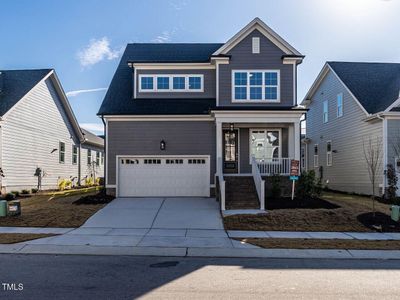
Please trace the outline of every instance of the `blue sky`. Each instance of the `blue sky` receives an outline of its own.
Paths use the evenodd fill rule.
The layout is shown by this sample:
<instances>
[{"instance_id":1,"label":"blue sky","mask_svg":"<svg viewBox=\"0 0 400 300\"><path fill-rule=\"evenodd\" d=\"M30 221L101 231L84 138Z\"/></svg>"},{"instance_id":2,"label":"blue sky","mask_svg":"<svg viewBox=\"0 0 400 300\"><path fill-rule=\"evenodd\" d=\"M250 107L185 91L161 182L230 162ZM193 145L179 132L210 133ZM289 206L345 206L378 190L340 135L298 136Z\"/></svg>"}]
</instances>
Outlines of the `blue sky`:
<instances>
[{"instance_id":1,"label":"blue sky","mask_svg":"<svg viewBox=\"0 0 400 300\"><path fill-rule=\"evenodd\" d=\"M262 1L252 0L241 1L231 0L201 0L130 1L120 0L106 1L80 0L58 1L33 0L29 1L1 0L0 25L0 69L55 68L70 101L78 120L82 126L90 130L102 130L101 121L96 114L117 66L122 51L128 42L225 42L255 17L259 17L307 57L299 68L298 89L298 102L302 99L326 60L358 61L400 62L400 46L398 13L400 9L400 0L266 0Z\"/></svg>"}]
</instances>

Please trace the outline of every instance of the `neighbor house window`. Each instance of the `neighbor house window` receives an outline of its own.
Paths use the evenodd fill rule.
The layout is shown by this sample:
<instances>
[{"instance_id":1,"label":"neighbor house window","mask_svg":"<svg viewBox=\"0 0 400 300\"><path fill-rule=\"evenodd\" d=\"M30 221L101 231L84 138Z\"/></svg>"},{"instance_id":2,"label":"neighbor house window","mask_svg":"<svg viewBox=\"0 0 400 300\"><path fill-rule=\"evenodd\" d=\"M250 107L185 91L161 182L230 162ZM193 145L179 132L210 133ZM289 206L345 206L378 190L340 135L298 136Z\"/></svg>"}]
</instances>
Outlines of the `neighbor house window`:
<instances>
[{"instance_id":1,"label":"neighbor house window","mask_svg":"<svg viewBox=\"0 0 400 300\"><path fill-rule=\"evenodd\" d=\"M280 130L271 130L262 129L258 130L250 130L250 158L254 156L257 161L266 161L281 157L280 139Z\"/></svg>"},{"instance_id":2,"label":"neighbor house window","mask_svg":"<svg viewBox=\"0 0 400 300\"><path fill-rule=\"evenodd\" d=\"M233 97L233 101L279 101L279 71L267 70L256 70L252 71L234 71L232 77L233 86L232 89Z\"/></svg>"},{"instance_id":3,"label":"neighbor house window","mask_svg":"<svg viewBox=\"0 0 400 300\"><path fill-rule=\"evenodd\" d=\"M101 165L104 165L104 153L101 153Z\"/></svg>"},{"instance_id":4,"label":"neighbor house window","mask_svg":"<svg viewBox=\"0 0 400 300\"><path fill-rule=\"evenodd\" d=\"M139 91L142 92L203 92L203 82L204 76L203 74L193 75L186 74L170 75L149 75L139 75L140 84L141 83Z\"/></svg>"},{"instance_id":5,"label":"neighbor house window","mask_svg":"<svg viewBox=\"0 0 400 300\"><path fill-rule=\"evenodd\" d=\"M327 154L326 158L327 156L326 160L327 166L332 166L332 145L331 141L327 141L326 156Z\"/></svg>"},{"instance_id":6,"label":"neighbor house window","mask_svg":"<svg viewBox=\"0 0 400 300\"><path fill-rule=\"evenodd\" d=\"M328 101L324 101L323 104L323 123L327 123L328 121Z\"/></svg>"},{"instance_id":7,"label":"neighbor house window","mask_svg":"<svg viewBox=\"0 0 400 300\"><path fill-rule=\"evenodd\" d=\"M90 165L92 164L92 154L90 149L88 149L87 152L87 164Z\"/></svg>"},{"instance_id":8,"label":"neighbor house window","mask_svg":"<svg viewBox=\"0 0 400 300\"><path fill-rule=\"evenodd\" d=\"M154 82L153 77L147 76L143 76L142 78L141 76L140 84L142 90L153 90L154 88Z\"/></svg>"},{"instance_id":9,"label":"neighbor house window","mask_svg":"<svg viewBox=\"0 0 400 300\"><path fill-rule=\"evenodd\" d=\"M258 37L253 37L252 40L252 53L255 54L259 54L260 52L260 38Z\"/></svg>"},{"instance_id":10,"label":"neighbor house window","mask_svg":"<svg viewBox=\"0 0 400 300\"><path fill-rule=\"evenodd\" d=\"M318 144L315 144L314 147L314 167L318 167L319 163L318 147Z\"/></svg>"},{"instance_id":11,"label":"neighbor house window","mask_svg":"<svg viewBox=\"0 0 400 300\"><path fill-rule=\"evenodd\" d=\"M337 117L339 117L343 116L343 94L341 93L337 95Z\"/></svg>"},{"instance_id":12,"label":"neighbor house window","mask_svg":"<svg viewBox=\"0 0 400 300\"><path fill-rule=\"evenodd\" d=\"M100 152L98 151L96 151L96 165L99 166L100 164Z\"/></svg>"},{"instance_id":13,"label":"neighbor house window","mask_svg":"<svg viewBox=\"0 0 400 300\"><path fill-rule=\"evenodd\" d=\"M77 164L78 158L78 150L77 146L73 145L72 148L72 164Z\"/></svg>"},{"instance_id":14,"label":"neighbor house window","mask_svg":"<svg viewBox=\"0 0 400 300\"><path fill-rule=\"evenodd\" d=\"M300 154L301 160L301 169L304 170L305 170L306 165L306 161L305 148L303 147L301 147L301 156Z\"/></svg>"},{"instance_id":15,"label":"neighbor house window","mask_svg":"<svg viewBox=\"0 0 400 300\"><path fill-rule=\"evenodd\" d=\"M59 163L65 163L65 143L63 142L59 142Z\"/></svg>"}]
</instances>

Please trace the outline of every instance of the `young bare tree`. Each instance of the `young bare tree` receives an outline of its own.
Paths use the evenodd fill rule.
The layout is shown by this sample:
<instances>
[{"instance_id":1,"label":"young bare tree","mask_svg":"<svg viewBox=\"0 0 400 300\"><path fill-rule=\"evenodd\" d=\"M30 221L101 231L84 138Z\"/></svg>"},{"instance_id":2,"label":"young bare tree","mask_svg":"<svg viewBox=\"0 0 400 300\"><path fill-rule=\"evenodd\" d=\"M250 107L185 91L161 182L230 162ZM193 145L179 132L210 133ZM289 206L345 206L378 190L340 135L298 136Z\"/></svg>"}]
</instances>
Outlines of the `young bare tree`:
<instances>
[{"instance_id":1,"label":"young bare tree","mask_svg":"<svg viewBox=\"0 0 400 300\"><path fill-rule=\"evenodd\" d=\"M367 141L363 140L363 150L364 156L366 163L370 180L372 185L372 204L373 218L375 218L375 197L376 197L375 193L377 176L379 175L378 172L380 171L382 162L382 139L379 137L374 138L370 137L366 140Z\"/></svg>"}]
</instances>

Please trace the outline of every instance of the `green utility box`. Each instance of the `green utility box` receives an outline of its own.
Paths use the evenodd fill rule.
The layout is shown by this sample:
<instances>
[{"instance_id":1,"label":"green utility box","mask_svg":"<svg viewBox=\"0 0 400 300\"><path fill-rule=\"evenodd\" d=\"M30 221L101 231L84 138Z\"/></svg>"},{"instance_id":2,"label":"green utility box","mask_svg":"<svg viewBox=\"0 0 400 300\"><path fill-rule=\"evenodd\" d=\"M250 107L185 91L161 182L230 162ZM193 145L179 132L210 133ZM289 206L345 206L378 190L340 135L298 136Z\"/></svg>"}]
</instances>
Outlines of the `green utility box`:
<instances>
[{"instance_id":1,"label":"green utility box","mask_svg":"<svg viewBox=\"0 0 400 300\"><path fill-rule=\"evenodd\" d=\"M0 217L6 217L7 215L7 201L5 200L1 200L0 203Z\"/></svg>"},{"instance_id":2,"label":"green utility box","mask_svg":"<svg viewBox=\"0 0 400 300\"><path fill-rule=\"evenodd\" d=\"M19 200L15 200L17 201L13 201L9 202L8 207L8 215L11 216L17 216L21 215L21 205Z\"/></svg>"},{"instance_id":3,"label":"green utility box","mask_svg":"<svg viewBox=\"0 0 400 300\"><path fill-rule=\"evenodd\" d=\"M394 206L391 206L391 219L394 221L399 221L400 213L400 206L396 205L392 205Z\"/></svg>"}]
</instances>

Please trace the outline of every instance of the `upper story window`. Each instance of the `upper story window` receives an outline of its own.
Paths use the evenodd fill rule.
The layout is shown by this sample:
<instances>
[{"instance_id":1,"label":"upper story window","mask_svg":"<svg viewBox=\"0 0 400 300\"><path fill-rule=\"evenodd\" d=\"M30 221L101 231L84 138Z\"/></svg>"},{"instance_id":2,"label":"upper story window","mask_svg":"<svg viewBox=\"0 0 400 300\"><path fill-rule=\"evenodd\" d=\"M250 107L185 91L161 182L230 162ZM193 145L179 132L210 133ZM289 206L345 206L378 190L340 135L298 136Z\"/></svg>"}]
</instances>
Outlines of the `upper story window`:
<instances>
[{"instance_id":1,"label":"upper story window","mask_svg":"<svg viewBox=\"0 0 400 300\"><path fill-rule=\"evenodd\" d=\"M339 117L343 116L343 94L341 93L337 95L337 117Z\"/></svg>"},{"instance_id":2,"label":"upper story window","mask_svg":"<svg viewBox=\"0 0 400 300\"><path fill-rule=\"evenodd\" d=\"M252 53L255 54L259 54L260 52L260 38L258 37L253 37L252 40Z\"/></svg>"},{"instance_id":3,"label":"upper story window","mask_svg":"<svg viewBox=\"0 0 400 300\"><path fill-rule=\"evenodd\" d=\"M327 123L328 121L328 102L327 100L323 102L323 123Z\"/></svg>"},{"instance_id":4,"label":"upper story window","mask_svg":"<svg viewBox=\"0 0 400 300\"><path fill-rule=\"evenodd\" d=\"M188 75L190 74L162 75L145 75L139 74L139 92L203 92L203 85L204 75L200 74Z\"/></svg>"},{"instance_id":5,"label":"upper story window","mask_svg":"<svg viewBox=\"0 0 400 300\"><path fill-rule=\"evenodd\" d=\"M239 70L241 71L233 71L232 80L233 84L232 86L233 102L242 102L246 101L251 102L251 101L258 102L279 102L279 88L280 90L279 81L279 70L263 70L245 71Z\"/></svg>"}]
</instances>

